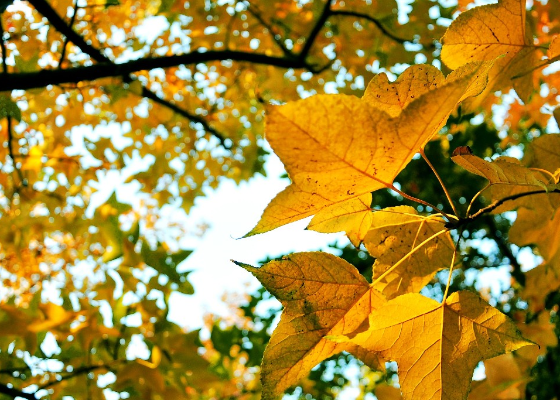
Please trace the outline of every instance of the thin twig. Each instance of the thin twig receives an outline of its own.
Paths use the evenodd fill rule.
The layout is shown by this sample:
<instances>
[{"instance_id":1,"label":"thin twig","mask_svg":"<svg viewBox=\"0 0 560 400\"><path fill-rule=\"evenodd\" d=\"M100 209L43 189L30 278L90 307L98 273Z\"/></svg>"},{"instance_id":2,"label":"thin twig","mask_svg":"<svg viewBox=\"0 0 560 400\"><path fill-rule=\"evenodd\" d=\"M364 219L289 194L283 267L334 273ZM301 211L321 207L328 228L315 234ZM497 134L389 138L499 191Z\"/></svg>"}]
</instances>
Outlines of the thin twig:
<instances>
[{"instance_id":1,"label":"thin twig","mask_svg":"<svg viewBox=\"0 0 560 400\"><path fill-rule=\"evenodd\" d=\"M379 20L369 15L349 10L331 10L330 14L333 15L347 16L351 16L364 19L371 22L386 36L396 42L403 44L407 42L413 42L413 40L401 38L388 31Z\"/></svg>"},{"instance_id":2,"label":"thin twig","mask_svg":"<svg viewBox=\"0 0 560 400\"><path fill-rule=\"evenodd\" d=\"M62 66L63 62L64 61L67 47L70 41L70 37L66 37L63 46L58 66L59 70ZM78 0L73 0L75 1L73 10L73 14L70 21L69 25L68 25L70 30L73 30L73 25L74 25L77 14L78 6Z\"/></svg>"},{"instance_id":3,"label":"thin twig","mask_svg":"<svg viewBox=\"0 0 560 400\"><path fill-rule=\"evenodd\" d=\"M481 215L486 213L490 213L501 205L508 201L516 200L520 198L537 194L560 193L560 189L555 189L549 190L541 189L543 190L538 190L520 193L513 195L508 196L502 199L498 200L494 202L488 206L481 209L474 214L468 218L472 220L475 219Z\"/></svg>"},{"instance_id":4,"label":"thin twig","mask_svg":"<svg viewBox=\"0 0 560 400\"><path fill-rule=\"evenodd\" d=\"M458 213L456 208L447 189L438 173L425 154L424 150L425 149L421 148L420 153L422 157L429 166L439 182L446 196L448 201L452 208L455 215L458 216Z\"/></svg>"},{"instance_id":5,"label":"thin twig","mask_svg":"<svg viewBox=\"0 0 560 400\"><path fill-rule=\"evenodd\" d=\"M306 59L314 43L320 32L323 28L326 22L331 14L331 8L333 0L327 0L324 7L322 12L317 21L315 25L306 39L304 46L299 54L298 58L303 61Z\"/></svg>"},{"instance_id":6,"label":"thin twig","mask_svg":"<svg viewBox=\"0 0 560 400\"><path fill-rule=\"evenodd\" d=\"M281 39L277 38L277 34L273 26L264 20L260 12L254 11L252 6L249 2L247 5L247 11L252 15L269 31L273 40L282 51L285 55L293 57L293 53L286 47Z\"/></svg>"},{"instance_id":7,"label":"thin twig","mask_svg":"<svg viewBox=\"0 0 560 400\"><path fill-rule=\"evenodd\" d=\"M453 253L450 267L449 272L449 274L442 302L442 304L444 304L446 300L448 293L449 287L451 283L452 273L454 268L455 260L460 241L462 236L463 230L464 229L461 229L458 236L457 242L454 249Z\"/></svg>"}]
</instances>

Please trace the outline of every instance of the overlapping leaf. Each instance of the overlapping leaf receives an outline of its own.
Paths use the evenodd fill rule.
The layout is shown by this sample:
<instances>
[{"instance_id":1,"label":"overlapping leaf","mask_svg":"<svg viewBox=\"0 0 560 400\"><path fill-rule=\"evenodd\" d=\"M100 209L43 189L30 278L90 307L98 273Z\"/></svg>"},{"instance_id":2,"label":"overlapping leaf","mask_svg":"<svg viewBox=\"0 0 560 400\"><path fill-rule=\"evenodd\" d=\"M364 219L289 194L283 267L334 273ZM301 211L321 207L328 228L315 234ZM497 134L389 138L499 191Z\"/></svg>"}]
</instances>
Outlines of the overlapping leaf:
<instances>
[{"instance_id":1,"label":"overlapping leaf","mask_svg":"<svg viewBox=\"0 0 560 400\"><path fill-rule=\"evenodd\" d=\"M538 48L533 45L531 36L526 29L526 17L525 0L501 0L496 4L477 7L460 14L448 29L442 39L443 45L441 56L442 60L448 67L455 69L469 62L485 60L493 60L500 56L504 56L496 64L489 75L489 83L481 98L492 91L510 87L512 77L520 76L514 80L514 88L523 101L527 101L533 89L532 74L528 73L539 64Z\"/></svg>"},{"instance_id":2,"label":"overlapping leaf","mask_svg":"<svg viewBox=\"0 0 560 400\"><path fill-rule=\"evenodd\" d=\"M372 280L376 282L375 288L384 294L387 299L409 292L419 292L432 278L438 270L449 268L452 257L454 246L450 234L446 232L445 223L442 219L436 216L426 217L419 215L414 208L406 206L399 206L374 212L372 218L372 226L365 237L364 244L371 255L376 258L373 268L373 276ZM378 283L377 279L383 275L392 267L401 261L397 269L386 274ZM415 251L415 247L420 245L425 243ZM439 232L443 233L437 236Z\"/></svg>"},{"instance_id":3,"label":"overlapping leaf","mask_svg":"<svg viewBox=\"0 0 560 400\"><path fill-rule=\"evenodd\" d=\"M397 175L420 149L438 132L458 103L467 95L475 94L483 87L491 62L467 65L451 77L442 85L427 92L410 102L397 118L392 118L385 112L371 105L368 100L344 95L320 95L281 106L269 108L267 119L267 138L273 149L283 162L293 182L269 204L256 227L247 236L265 232L294 221L313 215L326 208L391 185Z\"/></svg>"},{"instance_id":4,"label":"overlapping leaf","mask_svg":"<svg viewBox=\"0 0 560 400\"><path fill-rule=\"evenodd\" d=\"M518 207L517 218L510 231L509 237L511 242L521 246L536 245L541 256L546 260L548 267L554 269L560 274L560 193L558 193L559 184L547 186L548 193L544 193L521 198L512 203ZM548 171L548 178L554 181L558 178L556 174L560 167L560 135L547 135L536 139L528 146L526 160L529 166L544 171Z\"/></svg>"},{"instance_id":5,"label":"overlapping leaf","mask_svg":"<svg viewBox=\"0 0 560 400\"><path fill-rule=\"evenodd\" d=\"M523 193L546 190L555 190L558 186L551 175L539 170L529 168L522 165L519 160L511 157L500 157L490 162L473 155L468 148L462 147L456 149L453 154L452 159L455 163L472 173L486 178L489 182L492 199L496 201L511 196ZM506 203L495 211L501 212L518 207L520 203Z\"/></svg>"},{"instance_id":6,"label":"overlapping leaf","mask_svg":"<svg viewBox=\"0 0 560 400\"><path fill-rule=\"evenodd\" d=\"M383 296L369 285L353 266L341 259L326 253L317 252L292 254L278 261L273 261L260 268L237 263L257 277L270 292L281 301L284 307L280 321L272 336L264 354L261 375L263 390L263 399L272 399L305 376L312 368L325 359L344 350L351 350L362 358L369 365L377 365L377 356L373 353L360 349L349 343L338 344L324 339L328 335L348 335L360 328L371 312L385 302Z\"/></svg>"},{"instance_id":7,"label":"overlapping leaf","mask_svg":"<svg viewBox=\"0 0 560 400\"><path fill-rule=\"evenodd\" d=\"M373 352L379 352L384 358L396 361L398 365L400 386L404 399L466 399L473 371L478 362L532 344L521 337L513 322L497 310L489 305L474 293L464 291L454 293L442 304L418 294L407 294L391 300L370 315L368 329L351 338L336 338L338 342L347 340Z\"/></svg>"},{"instance_id":8,"label":"overlapping leaf","mask_svg":"<svg viewBox=\"0 0 560 400\"><path fill-rule=\"evenodd\" d=\"M346 201L329 206L319 211L309 223L308 228L309 229L325 233L332 233L341 231L345 231L351 242L357 247L363 240L371 225L373 215L371 207L372 195L368 193L361 196L352 198Z\"/></svg>"}]
</instances>

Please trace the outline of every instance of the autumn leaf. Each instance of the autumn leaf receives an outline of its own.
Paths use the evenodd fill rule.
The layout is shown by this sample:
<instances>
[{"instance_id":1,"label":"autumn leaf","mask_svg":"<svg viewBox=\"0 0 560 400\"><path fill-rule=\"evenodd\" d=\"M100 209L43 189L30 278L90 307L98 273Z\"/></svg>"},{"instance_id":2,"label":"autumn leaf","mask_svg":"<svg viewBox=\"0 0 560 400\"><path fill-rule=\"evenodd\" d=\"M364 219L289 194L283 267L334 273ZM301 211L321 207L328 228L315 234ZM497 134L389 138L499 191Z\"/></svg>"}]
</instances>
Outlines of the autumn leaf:
<instances>
[{"instance_id":1,"label":"autumn leaf","mask_svg":"<svg viewBox=\"0 0 560 400\"><path fill-rule=\"evenodd\" d=\"M327 233L332 233L344 230L354 246L358 247L363 240L371 225L373 215L371 207L372 195L368 193L331 206L326 207L318 212L312 219L307 228L318 232Z\"/></svg>"},{"instance_id":2,"label":"autumn leaf","mask_svg":"<svg viewBox=\"0 0 560 400\"><path fill-rule=\"evenodd\" d=\"M528 378L524 376L517 363L512 353L508 353L489 359L484 362L486 379L478 382L473 382L472 389L468 397L469 400L515 400L525 398L525 388Z\"/></svg>"},{"instance_id":3,"label":"autumn leaf","mask_svg":"<svg viewBox=\"0 0 560 400\"><path fill-rule=\"evenodd\" d=\"M481 99L493 91L504 89L511 86L511 78L517 75L522 75L512 83L516 91L525 103L533 90L533 78L530 72L539 64L538 49L532 44L532 37L526 32L526 17L525 0L500 0L497 4L493 4L477 7L462 13L458 17L449 27L442 39L443 45L441 55L442 60L450 69L455 69L467 63L475 61L494 60L501 56L505 56L497 61L489 76L488 86L480 97Z\"/></svg>"},{"instance_id":4,"label":"autumn leaf","mask_svg":"<svg viewBox=\"0 0 560 400\"><path fill-rule=\"evenodd\" d=\"M548 294L557 290L560 288L560 271L556 268L546 263L538 266L530 270L525 273L526 281L525 287L521 293L521 297L527 301L530 310L535 313L542 311L545 306L545 301Z\"/></svg>"},{"instance_id":5,"label":"autumn leaf","mask_svg":"<svg viewBox=\"0 0 560 400\"><path fill-rule=\"evenodd\" d=\"M553 193L551 194L540 194L531 196L529 200L525 199L524 206L517 211L517 219L510 229L509 236L510 241L519 246L526 246L532 244L538 247L540 255L548 262L549 266L560 272L560 193Z\"/></svg>"},{"instance_id":6,"label":"autumn leaf","mask_svg":"<svg viewBox=\"0 0 560 400\"><path fill-rule=\"evenodd\" d=\"M524 158L524 162L531 167L541 169L548 171L554 175L558 182L558 175L560 172L560 134L549 134L537 138L527 146Z\"/></svg>"},{"instance_id":7,"label":"autumn leaf","mask_svg":"<svg viewBox=\"0 0 560 400\"><path fill-rule=\"evenodd\" d=\"M400 386L404 399L467 399L472 373L478 362L532 344L521 337L513 322L472 292L463 291L451 294L443 304L415 293L403 295L389 301L371 314L369 320L369 328L350 339L338 338L338 342L348 340L372 352L378 352L386 359L396 361L398 365Z\"/></svg>"},{"instance_id":8,"label":"autumn leaf","mask_svg":"<svg viewBox=\"0 0 560 400\"><path fill-rule=\"evenodd\" d=\"M371 228L364 239L364 244L369 253L376 258L373 268L373 275L372 280L376 282L374 287L381 292L388 299L410 292L419 292L432 278L438 270L449 268L454 250L454 245L450 235L446 230L444 220L438 216L426 217L418 214L414 208L407 206L400 206L381 210L373 212ZM387 274L388 270L395 266L398 262L402 262L397 268ZM415 253L410 254L415 248L425 242Z\"/></svg>"},{"instance_id":9,"label":"autumn leaf","mask_svg":"<svg viewBox=\"0 0 560 400\"><path fill-rule=\"evenodd\" d=\"M416 98L440 86L445 84L445 77L441 71L435 67L430 65L416 65L408 68L398 77L396 81L390 82L387 74L381 73L375 76L369 83L363 96L363 100L375 107L386 112L392 117L396 117Z\"/></svg>"},{"instance_id":10,"label":"autumn leaf","mask_svg":"<svg viewBox=\"0 0 560 400\"><path fill-rule=\"evenodd\" d=\"M392 118L385 112L370 105L367 100L345 95L320 95L281 106L269 108L267 116L267 140L284 164L293 182L269 204L259 222L246 236L262 233L315 214L328 207L339 204L346 208L345 201L385 187L391 187L393 180L412 158L440 129L465 93L471 93L473 87L479 88L486 78L486 73L491 63L466 66L452 77L449 82L421 95L407 106L397 118ZM338 214L331 209L330 214Z\"/></svg>"},{"instance_id":11,"label":"autumn leaf","mask_svg":"<svg viewBox=\"0 0 560 400\"><path fill-rule=\"evenodd\" d=\"M487 161L465 151L464 148L458 148L453 153L452 160L463 168L472 173L488 179L492 199L496 201L507 197L529 192L540 191L552 191L559 188L551 174L538 169L532 169L521 165L520 161L511 157L500 157L492 161ZM503 212L517 207L528 200L524 199L516 202L509 202L498 207L494 212Z\"/></svg>"},{"instance_id":12,"label":"autumn leaf","mask_svg":"<svg viewBox=\"0 0 560 400\"><path fill-rule=\"evenodd\" d=\"M348 335L360 328L371 312L385 302L383 296L369 285L353 266L345 261L328 253L311 252L294 254L277 261L273 261L260 268L236 262L240 266L253 274L284 306L280 321L272 336L263 356L261 376L263 391L263 399L272 399L297 382L321 361L342 351L351 349L370 365L378 364L377 356L349 343L337 344L324 338L329 335Z\"/></svg>"}]
</instances>

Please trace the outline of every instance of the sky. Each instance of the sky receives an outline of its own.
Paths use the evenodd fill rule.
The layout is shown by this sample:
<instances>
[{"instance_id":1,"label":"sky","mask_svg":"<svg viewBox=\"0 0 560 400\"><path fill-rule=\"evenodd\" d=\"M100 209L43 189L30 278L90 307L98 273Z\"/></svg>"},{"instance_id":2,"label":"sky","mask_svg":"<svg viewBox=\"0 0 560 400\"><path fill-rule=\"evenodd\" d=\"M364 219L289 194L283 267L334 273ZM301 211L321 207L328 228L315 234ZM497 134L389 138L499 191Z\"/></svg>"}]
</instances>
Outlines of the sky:
<instances>
[{"instance_id":1,"label":"sky","mask_svg":"<svg viewBox=\"0 0 560 400\"><path fill-rule=\"evenodd\" d=\"M183 270L192 270L189 279L195 288L195 294L191 296L176 294L171 298L169 319L191 329L201 326L203 314L210 311L224 316L227 312L227 306L220 300L225 293L249 293L259 287L258 281L251 274L229 261L234 260L260 267L259 262L268 256L275 257L294 252L322 250L334 252L327 246L337 241L342 244L349 243L343 233L333 234L323 234L305 229L310 218L296 222L267 233L247 238L241 238L256 225L264 209L274 196L288 185L289 181L280 177L284 172L283 165L275 155L270 154L266 163L267 178L259 175L239 185L229 180L224 180L217 190L209 191L207 197L197 199L196 203L188 217L194 224L202 222L208 223L210 227L202 238L189 237L180 243L181 247L196 249L179 268Z\"/></svg>"}]
</instances>

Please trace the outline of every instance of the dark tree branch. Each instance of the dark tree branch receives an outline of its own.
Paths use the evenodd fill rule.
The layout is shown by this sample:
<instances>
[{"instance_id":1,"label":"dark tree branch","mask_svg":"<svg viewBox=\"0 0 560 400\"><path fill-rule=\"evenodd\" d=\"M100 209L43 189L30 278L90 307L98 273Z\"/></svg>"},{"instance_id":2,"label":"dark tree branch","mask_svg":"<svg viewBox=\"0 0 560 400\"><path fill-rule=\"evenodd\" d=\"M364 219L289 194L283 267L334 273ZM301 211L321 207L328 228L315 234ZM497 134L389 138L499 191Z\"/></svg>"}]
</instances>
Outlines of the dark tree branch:
<instances>
[{"instance_id":1,"label":"dark tree branch","mask_svg":"<svg viewBox=\"0 0 560 400\"><path fill-rule=\"evenodd\" d=\"M176 113L186 118L195 123L201 124L205 131L211 134L218 139L220 143L223 147L227 149L231 149L231 145L226 144L226 138L220 133L213 128L206 120L199 116L191 113L177 106L173 103L167 101L158 96L153 92L144 87L142 89L142 96L148 98L154 102L166 107L170 109Z\"/></svg>"},{"instance_id":2,"label":"dark tree branch","mask_svg":"<svg viewBox=\"0 0 560 400\"><path fill-rule=\"evenodd\" d=\"M406 42L413 42L410 40L404 39L396 36L384 27L382 23L377 19L369 15L349 10L330 10L330 15L350 16L363 19L373 23L384 35L398 43L403 44Z\"/></svg>"},{"instance_id":3,"label":"dark tree branch","mask_svg":"<svg viewBox=\"0 0 560 400\"><path fill-rule=\"evenodd\" d=\"M76 0L74 12L69 26L45 0L31 0L30 3L46 18L47 18L53 27L67 38L65 42L59 65L60 67L64 58L67 43L68 39L84 53L88 55L95 61L101 63L94 67L101 65L112 67L113 70L118 69L118 65L114 64L111 60L100 51L85 41L83 37L76 33L72 28L77 10L77 2ZM230 150L231 146L226 145L224 136L211 126L201 117L191 113L160 97L155 93L143 86L142 91L143 96L163 106L167 107L178 114L196 123L200 123L207 132L215 136L223 147ZM105 77L121 75L129 80L133 80L134 78L125 73L117 74L114 73ZM76 83L85 79L79 79L66 82L57 82L60 83ZM65 70L59 68L59 71L67 71L72 69ZM37 87L47 86L44 83ZM55 81L49 84L57 84ZM132 73L138 71L128 71ZM94 80L86 78L85 80Z\"/></svg>"},{"instance_id":4,"label":"dark tree branch","mask_svg":"<svg viewBox=\"0 0 560 400\"><path fill-rule=\"evenodd\" d=\"M30 400L37 400L34 394L28 393L26 393L22 391L6 385L2 383L0 383L0 394L3 394L9 396L14 399L18 397L19 397Z\"/></svg>"},{"instance_id":5,"label":"dark tree branch","mask_svg":"<svg viewBox=\"0 0 560 400\"><path fill-rule=\"evenodd\" d=\"M168 68L183 65L190 65L209 62L229 60L256 64L298 69L310 69L311 66L299 58L277 57L262 54L239 51L224 50L220 51L192 52L186 54L152 58L145 58L134 60L120 64L114 64L105 62L90 66L83 66L64 69L46 70L28 73L19 73L9 74L9 79L0 82L0 91L25 90L45 87L49 85L58 85L68 83L75 83L83 81L91 81L102 78L126 76L132 73L160 68Z\"/></svg>"},{"instance_id":6,"label":"dark tree branch","mask_svg":"<svg viewBox=\"0 0 560 400\"><path fill-rule=\"evenodd\" d=\"M473 221L481 217L482 215L490 213L500 206L506 202L533 195L540 194L560 193L560 189L547 190L543 189L541 190L537 190L520 193L508 196L499 200L495 201L489 205L479 210L475 213L469 216L455 220L451 220L446 223L446 227L452 229L456 229Z\"/></svg>"},{"instance_id":7,"label":"dark tree branch","mask_svg":"<svg viewBox=\"0 0 560 400\"><path fill-rule=\"evenodd\" d=\"M249 13L259 21L261 25L262 25L269 31L271 36L273 40L282 51L284 55L294 57L293 53L286 47L281 39L276 36L280 35L275 31L275 27L270 24L264 20L260 12L253 9L257 7L253 7L249 2L246 6Z\"/></svg>"},{"instance_id":8,"label":"dark tree branch","mask_svg":"<svg viewBox=\"0 0 560 400\"><path fill-rule=\"evenodd\" d=\"M304 46L299 54L298 58L303 61L307 58L314 43L320 32L323 28L326 22L331 14L331 7L333 0L327 0L323 9L323 10L316 23L306 40Z\"/></svg>"},{"instance_id":9,"label":"dark tree branch","mask_svg":"<svg viewBox=\"0 0 560 400\"><path fill-rule=\"evenodd\" d=\"M71 38L67 37L66 38L63 45L63 46L59 62L59 68L61 68L65 58L67 47ZM74 0L75 2L73 10L73 14L71 18L70 22L68 26L70 31L73 31L73 26L77 15L78 5L78 0Z\"/></svg>"},{"instance_id":10,"label":"dark tree branch","mask_svg":"<svg viewBox=\"0 0 560 400\"><path fill-rule=\"evenodd\" d=\"M8 152L9 156L12 161L14 169L16 170L22 184L25 186L26 182L20 169L18 169L14 155L13 144L12 118L9 114L7 117L7 136ZM7 52L5 42L4 33L3 22L0 14L0 49L2 53L2 76L8 76L7 57Z\"/></svg>"},{"instance_id":11,"label":"dark tree branch","mask_svg":"<svg viewBox=\"0 0 560 400\"><path fill-rule=\"evenodd\" d=\"M46 389L62 382L63 381L101 369L111 371L114 366L128 362L128 360L118 360L105 364L85 366L76 369L70 373L62 375L60 379L53 380L48 382L41 386L40 386L39 390Z\"/></svg>"}]
</instances>

